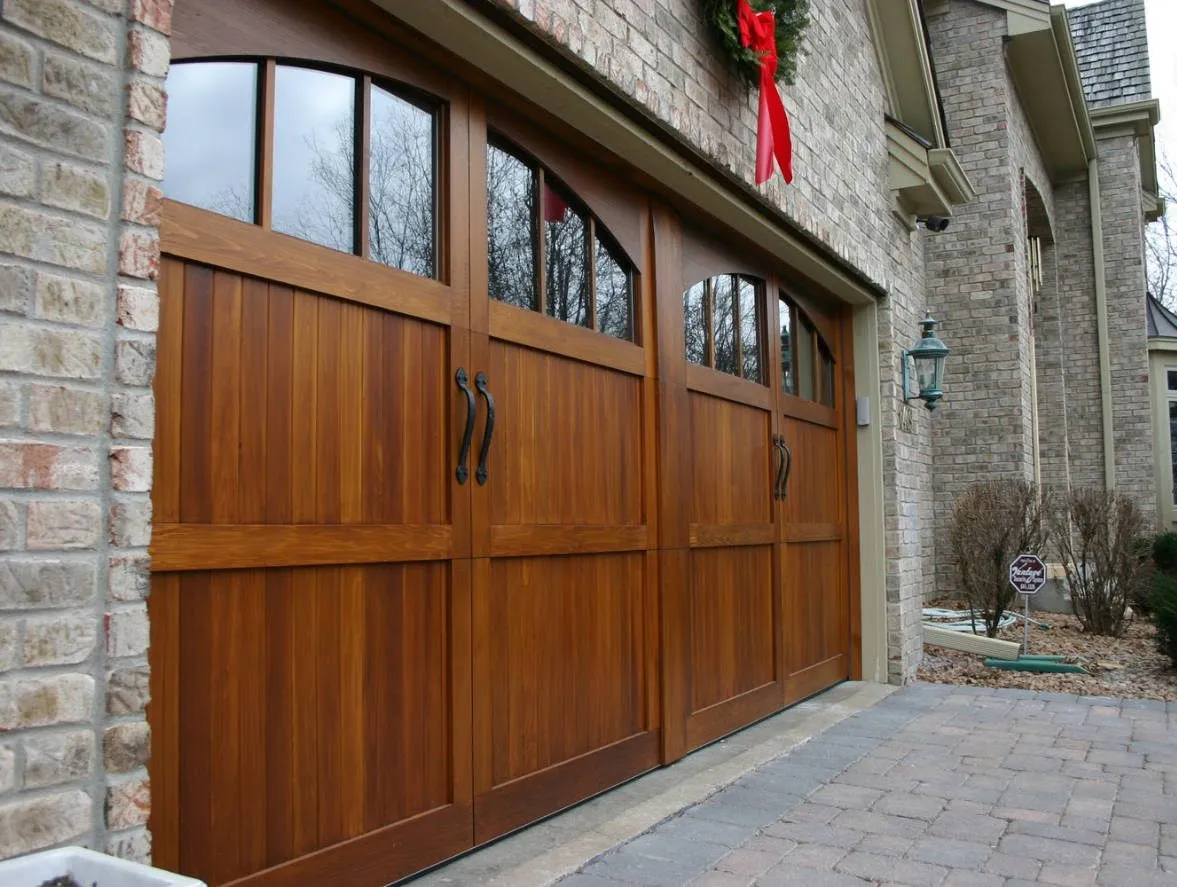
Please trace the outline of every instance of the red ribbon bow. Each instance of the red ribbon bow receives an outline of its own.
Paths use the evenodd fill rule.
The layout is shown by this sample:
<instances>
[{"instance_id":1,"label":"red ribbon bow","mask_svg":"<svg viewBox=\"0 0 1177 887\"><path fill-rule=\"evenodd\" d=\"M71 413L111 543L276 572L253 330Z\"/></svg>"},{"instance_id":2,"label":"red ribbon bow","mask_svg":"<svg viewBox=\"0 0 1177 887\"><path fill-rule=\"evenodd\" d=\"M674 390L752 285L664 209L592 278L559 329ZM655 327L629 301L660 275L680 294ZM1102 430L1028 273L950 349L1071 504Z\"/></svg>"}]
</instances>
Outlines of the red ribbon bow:
<instances>
[{"instance_id":1,"label":"red ribbon bow","mask_svg":"<svg viewBox=\"0 0 1177 887\"><path fill-rule=\"evenodd\" d=\"M793 177L790 127L783 103L775 84L778 62L774 13L770 11L755 12L746 0L738 0L738 18L742 45L760 54L760 83L756 170L756 184L761 184L770 178L773 172L773 157L779 165L786 183L791 183Z\"/></svg>"}]
</instances>

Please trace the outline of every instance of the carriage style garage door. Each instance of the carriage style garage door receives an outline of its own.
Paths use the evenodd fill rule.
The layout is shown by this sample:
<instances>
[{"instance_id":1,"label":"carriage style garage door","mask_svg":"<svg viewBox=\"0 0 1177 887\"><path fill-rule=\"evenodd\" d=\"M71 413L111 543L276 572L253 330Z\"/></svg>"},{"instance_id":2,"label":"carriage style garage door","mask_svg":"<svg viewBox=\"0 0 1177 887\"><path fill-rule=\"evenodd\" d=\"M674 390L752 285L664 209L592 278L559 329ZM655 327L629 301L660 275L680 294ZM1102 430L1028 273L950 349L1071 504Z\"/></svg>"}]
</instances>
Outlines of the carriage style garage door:
<instances>
[{"instance_id":1,"label":"carriage style garage door","mask_svg":"<svg viewBox=\"0 0 1177 887\"><path fill-rule=\"evenodd\" d=\"M619 783L852 675L853 456L843 408L851 399L848 335L837 305L681 219L684 214L589 161L592 152L552 121L536 126L507 97L483 95L457 61L420 57L421 45L378 16L362 21L311 4L178 2L171 77L157 370L152 615L153 830L156 863L218 884L380 886Z\"/></svg>"}]
</instances>

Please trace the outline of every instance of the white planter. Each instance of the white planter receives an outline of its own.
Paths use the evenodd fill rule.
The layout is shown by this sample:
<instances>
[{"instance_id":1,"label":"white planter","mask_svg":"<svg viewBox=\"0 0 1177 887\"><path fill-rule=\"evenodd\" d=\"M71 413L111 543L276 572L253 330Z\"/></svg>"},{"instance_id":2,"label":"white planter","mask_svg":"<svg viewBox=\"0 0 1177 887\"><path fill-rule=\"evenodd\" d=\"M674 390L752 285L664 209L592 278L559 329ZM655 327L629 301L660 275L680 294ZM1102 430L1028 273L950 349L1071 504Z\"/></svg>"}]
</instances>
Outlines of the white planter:
<instances>
[{"instance_id":1,"label":"white planter","mask_svg":"<svg viewBox=\"0 0 1177 887\"><path fill-rule=\"evenodd\" d=\"M47 881L69 875L82 887L205 887L204 882L148 866L113 857L80 847L67 847L37 853L5 861L0 861L0 884L4 887L39 887Z\"/></svg>"}]
</instances>

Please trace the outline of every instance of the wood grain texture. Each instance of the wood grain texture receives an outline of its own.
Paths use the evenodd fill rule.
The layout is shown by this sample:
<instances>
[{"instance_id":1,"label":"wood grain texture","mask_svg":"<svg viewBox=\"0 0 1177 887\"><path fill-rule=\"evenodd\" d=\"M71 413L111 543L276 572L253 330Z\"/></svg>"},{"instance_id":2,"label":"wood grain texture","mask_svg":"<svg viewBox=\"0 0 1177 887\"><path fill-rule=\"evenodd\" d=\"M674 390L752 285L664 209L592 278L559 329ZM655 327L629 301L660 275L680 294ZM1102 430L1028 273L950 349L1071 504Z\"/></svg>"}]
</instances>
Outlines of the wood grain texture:
<instances>
[{"instance_id":1,"label":"wood grain texture","mask_svg":"<svg viewBox=\"0 0 1177 887\"><path fill-rule=\"evenodd\" d=\"M196 572L158 576L164 619L178 603L180 638L178 663L161 668L161 679L180 685L178 729L172 729L166 711L153 719L164 739L178 744L183 829L166 837L178 843L180 868L215 883L224 883L447 805L455 799L451 781L456 761L470 753L454 743L451 669L463 659L464 638L454 639L453 628L469 624L453 614L450 567L444 563Z\"/></svg>"},{"instance_id":2,"label":"wood grain texture","mask_svg":"<svg viewBox=\"0 0 1177 887\"><path fill-rule=\"evenodd\" d=\"M540 350L559 354L588 363L592 363L635 376L642 376L645 371L644 349L631 343L531 311L492 300L489 304L489 332L494 338L507 340Z\"/></svg>"},{"instance_id":3,"label":"wood grain texture","mask_svg":"<svg viewBox=\"0 0 1177 887\"><path fill-rule=\"evenodd\" d=\"M490 720L493 748L491 773L483 785L498 786L647 731L645 699L645 661L644 556L640 554L609 554L563 558L516 558L491 561L488 587L474 590L489 599L475 606L475 636L489 646L490 671L475 672L475 717Z\"/></svg>"},{"instance_id":4,"label":"wood grain texture","mask_svg":"<svg viewBox=\"0 0 1177 887\"><path fill-rule=\"evenodd\" d=\"M441 323L461 321L454 313L465 307L464 300L456 299L448 285L350 255L167 199L160 229L161 247L167 253L217 267L375 307Z\"/></svg>"},{"instance_id":5,"label":"wood grain texture","mask_svg":"<svg viewBox=\"0 0 1177 887\"><path fill-rule=\"evenodd\" d=\"M771 524L773 519L773 469L769 414L761 410L693 392L690 396L691 496L690 520L696 524L727 524L744 526L756 523Z\"/></svg>"}]
</instances>

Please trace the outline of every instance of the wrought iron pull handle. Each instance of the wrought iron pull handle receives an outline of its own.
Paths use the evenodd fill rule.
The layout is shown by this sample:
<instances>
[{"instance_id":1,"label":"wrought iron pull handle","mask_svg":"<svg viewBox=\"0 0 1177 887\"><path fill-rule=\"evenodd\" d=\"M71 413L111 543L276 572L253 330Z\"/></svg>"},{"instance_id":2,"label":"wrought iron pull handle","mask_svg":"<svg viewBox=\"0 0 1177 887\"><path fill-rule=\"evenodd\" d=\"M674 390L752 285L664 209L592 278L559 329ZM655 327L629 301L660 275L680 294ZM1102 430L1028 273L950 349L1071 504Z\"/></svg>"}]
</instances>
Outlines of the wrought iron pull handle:
<instances>
[{"instance_id":1,"label":"wrought iron pull handle","mask_svg":"<svg viewBox=\"0 0 1177 887\"><path fill-rule=\"evenodd\" d=\"M792 469L793 458L791 450L782 435L781 444L785 456L783 481L781 489L781 499L787 499L788 484Z\"/></svg>"},{"instance_id":2,"label":"wrought iron pull handle","mask_svg":"<svg viewBox=\"0 0 1177 887\"><path fill-rule=\"evenodd\" d=\"M455 374L456 383L467 399L467 414L465 426L460 446L456 476L458 484L464 484L469 477L468 460L476 416L476 401L474 393L469 387L467 373L464 368L459 367Z\"/></svg>"},{"instance_id":3,"label":"wrought iron pull handle","mask_svg":"<svg viewBox=\"0 0 1177 887\"><path fill-rule=\"evenodd\" d=\"M479 455L479 462L476 472L476 479L479 485L485 484L488 478L487 459L493 435L495 422L495 402L487 387L489 381L483 372L478 372L475 377L475 386L479 393L485 398L487 409L486 425Z\"/></svg>"},{"instance_id":4,"label":"wrought iron pull handle","mask_svg":"<svg viewBox=\"0 0 1177 887\"><path fill-rule=\"evenodd\" d=\"M780 435L773 435L773 444L776 466L773 487L773 496L774 500L778 500L782 498L781 493L781 485L785 464L784 450L782 449L783 439Z\"/></svg>"}]
</instances>

